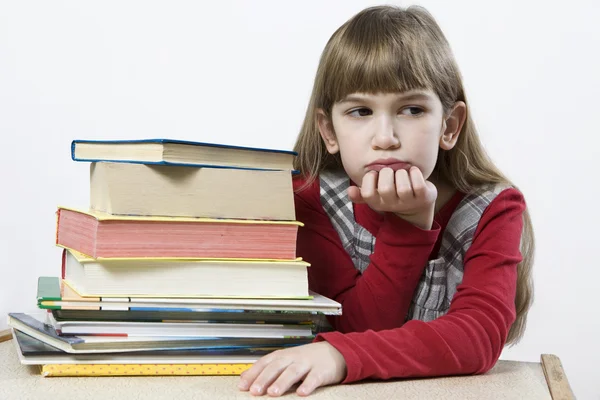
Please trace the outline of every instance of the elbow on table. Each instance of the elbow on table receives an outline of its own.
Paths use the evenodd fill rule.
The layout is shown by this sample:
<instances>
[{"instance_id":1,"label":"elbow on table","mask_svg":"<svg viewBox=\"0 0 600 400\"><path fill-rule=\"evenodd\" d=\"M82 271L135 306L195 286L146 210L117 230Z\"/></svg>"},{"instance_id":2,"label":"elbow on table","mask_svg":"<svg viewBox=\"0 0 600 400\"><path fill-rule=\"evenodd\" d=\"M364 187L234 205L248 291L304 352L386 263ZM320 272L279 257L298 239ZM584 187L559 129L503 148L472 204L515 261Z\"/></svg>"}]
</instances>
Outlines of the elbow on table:
<instances>
[{"instance_id":1,"label":"elbow on table","mask_svg":"<svg viewBox=\"0 0 600 400\"><path fill-rule=\"evenodd\" d=\"M472 374L484 374L493 368L499 360L502 350L506 342L506 335L500 335L500 337L496 337L495 341L490 337L489 343L484 346L476 347L473 349L475 353L472 357L473 362L474 360Z\"/></svg>"},{"instance_id":2,"label":"elbow on table","mask_svg":"<svg viewBox=\"0 0 600 400\"><path fill-rule=\"evenodd\" d=\"M478 375L479 374L484 374L494 367L499 359L507 339L507 332L502 327L494 329L486 329L482 326L477 335L465 335L462 339L462 345L457 346L453 352L454 364L458 370L457 373Z\"/></svg>"}]
</instances>

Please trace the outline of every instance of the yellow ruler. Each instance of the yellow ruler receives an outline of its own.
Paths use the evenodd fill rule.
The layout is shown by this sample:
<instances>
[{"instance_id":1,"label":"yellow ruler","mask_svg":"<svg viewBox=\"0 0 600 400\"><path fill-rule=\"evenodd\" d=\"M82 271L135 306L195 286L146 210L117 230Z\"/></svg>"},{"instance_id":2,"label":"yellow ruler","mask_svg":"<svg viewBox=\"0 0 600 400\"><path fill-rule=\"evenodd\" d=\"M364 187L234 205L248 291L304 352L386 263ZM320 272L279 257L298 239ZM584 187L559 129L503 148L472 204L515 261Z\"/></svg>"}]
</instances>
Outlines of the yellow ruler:
<instances>
[{"instance_id":1,"label":"yellow ruler","mask_svg":"<svg viewBox=\"0 0 600 400\"><path fill-rule=\"evenodd\" d=\"M43 376L51 377L54 376L161 376L184 376L188 375L192 376L207 375L239 375L244 371L252 366L252 364L50 364L41 366L41 372Z\"/></svg>"}]
</instances>

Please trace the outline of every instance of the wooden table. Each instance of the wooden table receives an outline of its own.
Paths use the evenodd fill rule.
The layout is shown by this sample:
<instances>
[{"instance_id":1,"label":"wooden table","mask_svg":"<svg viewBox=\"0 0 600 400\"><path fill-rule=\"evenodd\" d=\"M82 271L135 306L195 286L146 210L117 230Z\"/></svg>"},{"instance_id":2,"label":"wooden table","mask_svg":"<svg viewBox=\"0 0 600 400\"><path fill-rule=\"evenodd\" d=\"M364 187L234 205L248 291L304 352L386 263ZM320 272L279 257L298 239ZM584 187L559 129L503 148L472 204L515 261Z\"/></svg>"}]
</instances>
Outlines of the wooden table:
<instances>
[{"instance_id":1,"label":"wooden table","mask_svg":"<svg viewBox=\"0 0 600 400\"><path fill-rule=\"evenodd\" d=\"M217 376L213 377L121 377L45 378L40 375L37 367L20 365L12 339L0 344L0 400L82 399L86 400L105 399L167 399L171 400L188 399L249 399L256 398L245 392L240 392L237 388L238 377ZM482 399L574 399L559 361L556 356L543 356L542 363L509 361L500 361L488 374L476 376L398 380L383 382L365 382L358 384L340 385L318 389L309 399L367 399L371 400L380 399L451 399L455 400ZM301 398L290 392L283 399Z\"/></svg>"}]
</instances>

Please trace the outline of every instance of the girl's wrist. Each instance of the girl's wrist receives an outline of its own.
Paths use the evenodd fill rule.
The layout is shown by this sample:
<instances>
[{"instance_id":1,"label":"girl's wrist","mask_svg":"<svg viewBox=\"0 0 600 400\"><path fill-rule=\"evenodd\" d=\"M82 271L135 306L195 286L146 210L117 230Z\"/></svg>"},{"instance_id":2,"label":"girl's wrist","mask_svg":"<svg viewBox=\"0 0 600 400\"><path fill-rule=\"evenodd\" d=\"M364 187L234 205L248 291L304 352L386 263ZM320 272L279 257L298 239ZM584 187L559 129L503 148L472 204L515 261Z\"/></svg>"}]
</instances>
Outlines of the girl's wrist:
<instances>
[{"instance_id":1,"label":"girl's wrist","mask_svg":"<svg viewBox=\"0 0 600 400\"><path fill-rule=\"evenodd\" d=\"M426 210L419 212L409 214L403 213L393 213L398 217L412 224L421 229L426 230L431 230L433 225L434 213L434 205Z\"/></svg>"}]
</instances>

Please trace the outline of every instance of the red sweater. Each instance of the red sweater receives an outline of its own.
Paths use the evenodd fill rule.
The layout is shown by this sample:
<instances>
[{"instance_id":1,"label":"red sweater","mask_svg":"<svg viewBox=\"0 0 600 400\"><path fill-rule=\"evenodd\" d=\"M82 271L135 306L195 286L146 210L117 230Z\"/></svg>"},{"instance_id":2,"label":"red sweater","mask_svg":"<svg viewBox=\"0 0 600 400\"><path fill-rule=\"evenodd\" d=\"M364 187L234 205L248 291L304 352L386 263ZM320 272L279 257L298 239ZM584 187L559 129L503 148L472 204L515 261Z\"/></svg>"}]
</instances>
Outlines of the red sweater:
<instances>
[{"instance_id":1,"label":"red sweater","mask_svg":"<svg viewBox=\"0 0 600 400\"><path fill-rule=\"evenodd\" d=\"M310 263L309 284L311 289L342 304L343 315L329 319L336 331L318 335L316 341L326 340L343 354L347 365L347 376L344 383L370 378L418 377L482 373L493 367L500 355L510 328L515 319L516 266L522 260L519 248L522 229L522 214L526 205L521 193L515 189L504 190L489 205L483 214L474 235L472 244L464 256L464 275L446 315L429 322L405 319L415 291L427 261L437 257L443 232L452 214L465 194L458 193L437 213L431 230L423 230L390 213L379 214L364 204L354 206L355 220L377 238L370 265L362 275L355 268L350 256L343 248L340 240L320 202L319 179L295 196L297 219L306 225L298 231L297 254ZM296 191L305 182L301 179L294 179Z\"/></svg>"}]
</instances>

